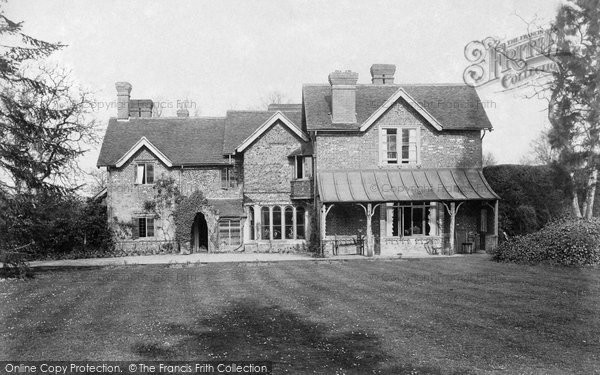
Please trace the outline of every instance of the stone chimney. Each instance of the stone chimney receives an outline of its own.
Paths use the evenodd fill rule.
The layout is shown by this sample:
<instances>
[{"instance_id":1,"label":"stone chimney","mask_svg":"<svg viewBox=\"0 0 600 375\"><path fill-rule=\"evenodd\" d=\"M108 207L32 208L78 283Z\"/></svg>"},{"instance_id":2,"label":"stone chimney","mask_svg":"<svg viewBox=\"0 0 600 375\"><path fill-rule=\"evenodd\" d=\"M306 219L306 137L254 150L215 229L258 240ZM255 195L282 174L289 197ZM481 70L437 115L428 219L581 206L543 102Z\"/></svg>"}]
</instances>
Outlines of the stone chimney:
<instances>
[{"instance_id":1,"label":"stone chimney","mask_svg":"<svg viewBox=\"0 0 600 375\"><path fill-rule=\"evenodd\" d=\"M129 118L130 95L132 88L131 84L127 82L116 82L115 86L117 91L117 120L128 120Z\"/></svg>"},{"instance_id":2,"label":"stone chimney","mask_svg":"<svg viewBox=\"0 0 600 375\"><path fill-rule=\"evenodd\" d=\"M331 86L331 107L332 122L338 124L343 123L347 124L356 123L356 85L358 78L358 73L348 70L344 72L340 71L336 71L329 74L329 82Z\"/></svg>"},{"instance_id":3,"label":"stone chimney","mask_svg":"<svg viewBox=\"0 0 600 375\"><path fill-rule=\"evenodd\" d=\"M373 84L394 84L394 75L396 70L396 66L392 64L373 64L370 69Z\"/></svg>"},{"instance_id":4,"label":"stone chimney","mask_svg":"<svg viewBox=\"0 0 600 375\"><path fill-rule=\"evenodd\" d=\"M189 117L189 113L188 109L184 108L179 108L177 111L177 117L184 118L185 118Z\"/></svg>"}]
</instances>

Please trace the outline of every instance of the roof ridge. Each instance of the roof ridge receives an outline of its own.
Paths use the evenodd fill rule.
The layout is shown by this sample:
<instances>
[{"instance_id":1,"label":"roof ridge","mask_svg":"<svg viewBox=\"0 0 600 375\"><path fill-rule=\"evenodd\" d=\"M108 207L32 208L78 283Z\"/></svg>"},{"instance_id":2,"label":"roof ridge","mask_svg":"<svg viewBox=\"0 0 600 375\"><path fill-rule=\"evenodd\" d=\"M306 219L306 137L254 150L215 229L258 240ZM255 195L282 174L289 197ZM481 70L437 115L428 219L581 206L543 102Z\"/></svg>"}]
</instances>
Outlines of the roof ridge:
<instances>
[{"instance_id":1,"label":"roof ridge","mask_svg":"<svg viewBox=\"0 0 600 375\"><path fill-rule=\"evenodd\" d=\"M357 83L356 86L367 87L396 87L417 86L451 86L472 87L462 82L456 82L454 83L450 82L445 83L405 83L383 84L361 83ZM315 86L329 87L330 85L326 83L304 83L302 87Z\"/></svg>"}]
</instances>

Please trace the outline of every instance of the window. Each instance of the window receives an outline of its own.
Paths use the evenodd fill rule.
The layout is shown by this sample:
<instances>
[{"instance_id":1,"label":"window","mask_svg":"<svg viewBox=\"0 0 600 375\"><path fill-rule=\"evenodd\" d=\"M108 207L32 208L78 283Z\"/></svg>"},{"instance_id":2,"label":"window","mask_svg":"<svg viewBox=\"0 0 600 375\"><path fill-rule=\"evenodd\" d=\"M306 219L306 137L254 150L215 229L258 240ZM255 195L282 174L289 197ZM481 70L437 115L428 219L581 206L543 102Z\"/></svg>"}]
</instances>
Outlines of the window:
<instances>
[{"instance_id":1,"label":"window","mask_svg":"<svg viewBox=\"0 0 600 375\"><path fill-rule=\"evenodd\" d=\"M253 207L249 207L248 213L249 217L248 218L249 226L250 234L249 232L250 238L250 240L255 240L255 230L254 213L254 209Z\"/></svg>"},{"instance_id":2,"label":"window","mask_svg":"<svg viewBox=\"0 0 600 375\"><path fill-rule=\"evenodd\" d=\"M274 208L273 206L273 239L276 240L282 239L282 214L281 209L279 206L275 206Z\"/></svg>"},{"instance_id":3,"label":"window","mask_svg":"<svg viewBox=\"0 0 600 375\"><path fill-rule=\"evenodd\" d=\"M221 185L222 189L226 189L235 188L237 187L237 175L235 169L231 167L229 167L221 170Z\"/></svg>"},{"instance_id":4,"label":"window","mask_svg":"<svg viewBox=\"0 0 600 375\"><path fill-rule=\"evenodd\" d=\"M418 140L418 128L382 128L381 147L382 155L381 159L383 164L416 164L418 161Z\"/></svg>"},{"instance_id":5,"label":"window","mask_svg":"<svg viewBox=\"0 0 600 375\"><path fill-rule=\"evenodd\" d=\"M141 238L154 237L154 218L134 218L134 224L135 228L133 230L134 234L134 238Z\"/></svg>"},{"instance_id":6,"label":"window","mask_svg":"<svg viewBox=\"0 0 600 375\"><path fill-rule=\"evenodd\" d=\"M388 206L387 221L388 219L388 236L394 236L401 237L425 235L434 235L429 220L436 216L431 214L433 209L429 202L404 202Z\"/></svg>"},{"instance_id":7,"label":"window","mask_svg":"<svg viewBox=\"0 0 600 375\"><path fill-rule=\"evenodd\" d=\"M135 167L134 174L135 184L154 184L154 163L137 163Z\"/></svg>"},{"instance_id":8,"label":"window","mask_svg":"<svg viewBox=\"0 0 600 375\"><path fill-rule=\"evenodd\" d=\"M306 238L306 211L304 207L284 206L264 206L260 208L260 223L256 224L253 217L254 209L249 208L250 240L274 241L283 240L292 240L297 239L302 240Z\"/></svg>"},{"instance_id":9,"label":"window","mask_svg":"<svg viewBox=\"0 0 600 375\"><path fill-rule=\"evenodd\" d=\"M387 160L388 164L398 164L397 145L397 129L386 129L387 152Z\"/></svg>"},{"instance_id":10,"label":"window","mask_svg":"<svg viewBox=\"0 0 600 375\"><path fill-rule=\"evenodd\" d=\"M265 240L269 240L271 238L270 235L270 216L269 207L262 207L261 212L261 239Z\"/></svg>"},{"instance_id":11,"label":"window","mask_svg":"<svg viewBox=\"0 0 600 375\"><path fill-rule=\"evenodd\" d=\"M296 156L295 159L294 177L297 179L301 179L308 178L312 177L312 156Z\"/></svg>"},{"instance_id":12,"label":"window","mask_svg":"<svg viewBox=\"0 0 600 375\"><path fill-rule=\"evenodd\" d=\"M298 207L296 210L296 238L299 239L305 239L305 220L304 215L305 217L305 211L303 207Z\"/></svg>"},{"instance_id":13,"label":"window","mask_svg":"<svg viewBox=\"0 0 600 375\"><path fill-rule=\"evenodd\" d=\"M241 236L240 219L220 219L219 222L219 241L221 245L241 245Z\"/></svg>"},{"instance_id":14,"label":"window","mask_svg":"<svg viewBox=\"0 0 600 375\"><path fill-rule=\"evenodd\" d=\"M294 225L293 208L289 206L285 208L284 213L285 225L284 238L287 239L293 239L294 237Z\"/></svg>"},{"instance_id":15,"label":"window","mask_svg":"<svg viewBox=\"0 0 600 375\"><path fill-rule=\"evenodd\" d=\"M416 129L402 129L402 145L401 164L417 164L417 154L416 133Z\"/></svg>"}]
</instances>

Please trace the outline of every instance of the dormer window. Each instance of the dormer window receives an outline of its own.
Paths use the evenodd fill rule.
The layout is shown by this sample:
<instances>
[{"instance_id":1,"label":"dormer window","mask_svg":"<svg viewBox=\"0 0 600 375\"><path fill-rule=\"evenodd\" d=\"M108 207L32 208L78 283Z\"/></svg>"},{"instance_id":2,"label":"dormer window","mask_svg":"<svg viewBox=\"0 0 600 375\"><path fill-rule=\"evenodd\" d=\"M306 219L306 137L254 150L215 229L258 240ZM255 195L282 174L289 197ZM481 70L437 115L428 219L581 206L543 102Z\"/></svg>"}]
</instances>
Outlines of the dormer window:
<instances>
[{"instance_id":1,"label":"dormer window","mask_svg":"<svg viewBox=\"0 0 600 375\"><path fill-rule=\"evenodd\" d=\"M134 178L135 184L154 184L154 163L136 163L134 171Z\"/></svg>"},{"instance_id":2,"label":"dormer window","mask_svg":"<svg viewBox=\"0 0 600 375\"><path fill-rule=\"evenodd\" d=\"M418 163L418 128L391 127L387 128L381 128L381 142L380 146L381 154L381 163L384 165L395 165L402 164L409 165Z\"/></svg>"}]
</instances>

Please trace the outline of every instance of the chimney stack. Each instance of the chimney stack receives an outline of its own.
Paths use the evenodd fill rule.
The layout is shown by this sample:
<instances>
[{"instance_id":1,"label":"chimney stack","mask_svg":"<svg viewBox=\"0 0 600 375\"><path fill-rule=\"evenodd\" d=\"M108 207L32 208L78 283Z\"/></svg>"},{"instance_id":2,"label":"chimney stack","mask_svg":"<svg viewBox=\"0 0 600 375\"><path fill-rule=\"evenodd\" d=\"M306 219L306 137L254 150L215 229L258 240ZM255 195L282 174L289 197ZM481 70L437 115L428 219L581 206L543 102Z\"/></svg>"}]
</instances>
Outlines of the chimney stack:
<instances>
[{"instance_id":1,"label":"chimney stack","mask_svg":"<svg viewBox=\"0 0 600 375\"><path fill-rule=\"evenodd\" d=\"M177 117L184 118L185 118L189 117L189 113L188 109L184 108L179 108L177 111Z\"/></svg>"},{"instance_id":2,"label":"chimney stack","mask_svg":"<svg viewBox=\"0 0 600 375\"><path fill-rule=\"evenodd\" d=\"M115 86L117 91L117 120L128 120L129 118L130 95L132 88L131 84L127 82L116 82Z\"/></svg>"},{"instance_id":3,"label":"chimney stack","mask_svg":"<svg viewBox=\"0 0 600 375\"><path fill-rule=\"evenodd\" d=\"M356 85L358 78L358 73L348 70L344 72L338 70L329 74L329 82L331 86L331 98L332 122L339 124L351 124L356 123Z\"/></svg>"},{"instance_id":4,"label":"chimney stack","mask_svg":"<svg viewBox=\"0 0 600 375\"><path fill-rule=\"evenodd\" d=\"M394 84L394 75L396 70L396 66L392 64L373 64L370 69L373 84Z\"/></svg>"}]
</instances>

